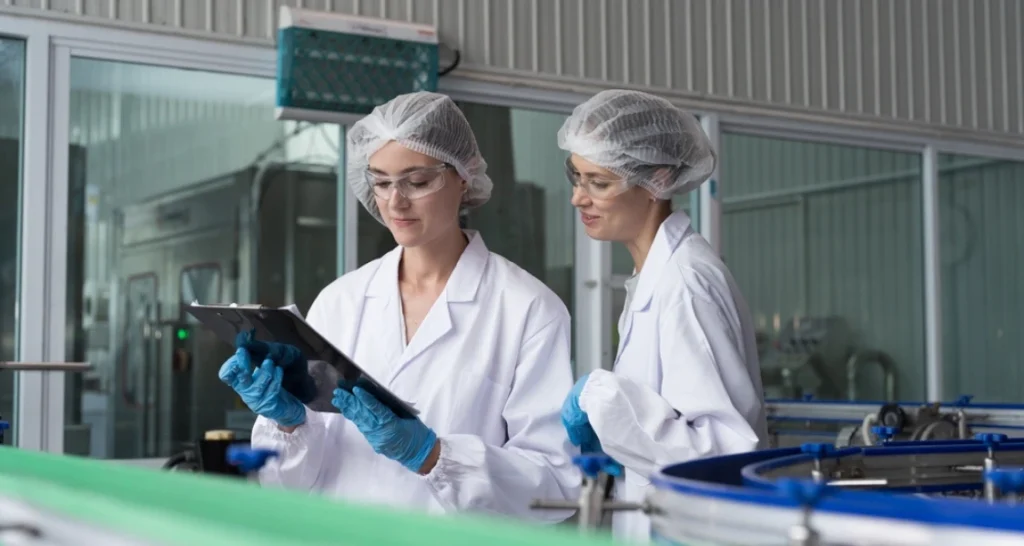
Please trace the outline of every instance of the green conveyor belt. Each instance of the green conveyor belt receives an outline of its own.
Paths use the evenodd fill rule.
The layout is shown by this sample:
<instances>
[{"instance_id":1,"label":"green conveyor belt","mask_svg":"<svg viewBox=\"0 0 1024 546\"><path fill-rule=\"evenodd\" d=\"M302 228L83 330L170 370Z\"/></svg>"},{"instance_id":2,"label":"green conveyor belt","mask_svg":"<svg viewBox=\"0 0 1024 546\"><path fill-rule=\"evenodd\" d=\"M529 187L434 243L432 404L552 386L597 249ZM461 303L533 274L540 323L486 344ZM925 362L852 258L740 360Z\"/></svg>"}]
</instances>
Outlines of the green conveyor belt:
<instances>
[{"instance_id":1,"label":"green conveyor belt","mask_svg":"<svg viewBox=\"0 0 1024 546\"><path fill-rule=\"evenodd\" d=\"M465 516L433 516L346 504L296 492L263 488L241 480L186 473L171 473L119 465L112 462L34 452L4 447L0 449L0 497L21 499L58 516L64 516L159 544L198 546L281 546L285 545L416 546L436 544L450 546L609 546L613 542L605 536L581 537L571 528L536 527L497 519Z\"/></svg>"}]
</instances>

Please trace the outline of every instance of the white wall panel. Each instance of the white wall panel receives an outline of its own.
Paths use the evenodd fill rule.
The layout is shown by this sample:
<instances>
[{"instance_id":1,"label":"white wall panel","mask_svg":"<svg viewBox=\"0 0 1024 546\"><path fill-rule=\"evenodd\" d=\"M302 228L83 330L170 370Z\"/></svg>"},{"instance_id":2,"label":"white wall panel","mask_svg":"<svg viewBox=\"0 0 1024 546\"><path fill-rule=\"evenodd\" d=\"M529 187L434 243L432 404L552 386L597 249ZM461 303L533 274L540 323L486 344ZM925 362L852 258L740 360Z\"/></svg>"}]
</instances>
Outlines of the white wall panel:
<instances>
[{"instance_id":1,"label":"white wall panel","mask_svg":"<svg viewBox=\"0 0 1024 546\"><path fill-rule=\"evenodd\" d=\"M770 0L380 0L12 0L10 9L24 8L146 25L162 30L175 29L272 42L278 6L282 3L316 9L437 24L445 42L462 49L465 73L482 70L511 74L538 87L559 79L585 90L616 85L640 86L671 95L753 105L794 107L826 114L851 114L881 120L938 125L1010 135L1024 135L1024 32L1024 3L1014 0Z\"/></svg>"}]
</instances>

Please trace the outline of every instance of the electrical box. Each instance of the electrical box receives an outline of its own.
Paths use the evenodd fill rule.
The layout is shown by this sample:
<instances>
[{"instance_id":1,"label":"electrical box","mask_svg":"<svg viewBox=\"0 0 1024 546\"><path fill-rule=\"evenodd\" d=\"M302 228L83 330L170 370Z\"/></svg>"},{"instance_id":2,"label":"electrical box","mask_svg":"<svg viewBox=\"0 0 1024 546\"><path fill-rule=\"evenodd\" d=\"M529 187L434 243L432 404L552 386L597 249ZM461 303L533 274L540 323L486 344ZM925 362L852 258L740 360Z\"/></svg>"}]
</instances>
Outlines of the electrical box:
<instances>
[{"instance_id":1,"label":"electrical box","mask_svg":"<svg viewBox=\"0 0 1024 546\"><path fill-rule=\"evenodd\" d=\"M418 91L436 91L438 78L439 50L436 28L428 25L306 10L282 6L279 15L276 105L276 119L337 123L351 122L370 112L376 107L402 94Z\"/></svg>"}]
</instances>

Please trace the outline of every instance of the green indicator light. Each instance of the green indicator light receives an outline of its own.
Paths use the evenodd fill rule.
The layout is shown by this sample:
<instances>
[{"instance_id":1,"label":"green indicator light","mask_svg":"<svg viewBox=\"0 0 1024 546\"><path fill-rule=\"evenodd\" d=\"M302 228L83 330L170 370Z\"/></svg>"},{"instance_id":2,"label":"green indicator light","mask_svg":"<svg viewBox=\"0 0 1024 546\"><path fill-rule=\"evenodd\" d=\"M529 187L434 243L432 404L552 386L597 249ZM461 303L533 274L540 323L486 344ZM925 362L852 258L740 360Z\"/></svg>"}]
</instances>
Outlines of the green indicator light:
<instances>
[{"instance_id":1,"label":"green indicator light","mask_svg":"<svg viewBox=\"0 0 1024 546\"><path fill-rule=\"evenodd\" d=\"M189 334L187 330L183 328L179 328L176 333L177 338L180 340L186 340L189 336Z\"/></svg>"}]
</instances>

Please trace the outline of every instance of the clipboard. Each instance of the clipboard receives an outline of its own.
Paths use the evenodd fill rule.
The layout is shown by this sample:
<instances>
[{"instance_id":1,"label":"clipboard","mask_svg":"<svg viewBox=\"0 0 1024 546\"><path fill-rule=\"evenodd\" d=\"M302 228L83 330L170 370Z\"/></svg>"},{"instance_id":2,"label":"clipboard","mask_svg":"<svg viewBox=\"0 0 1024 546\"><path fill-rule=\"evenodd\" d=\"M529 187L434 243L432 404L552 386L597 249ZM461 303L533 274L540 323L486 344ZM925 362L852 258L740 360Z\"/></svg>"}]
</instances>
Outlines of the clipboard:
<instances>
[{"instance_id":1,"label":"clipboard","mask_svg":"<svg viewBox=\"0 0 1024 546\"><path fill-rule=\"evenodd\" d=\"M254 331L254 339L267 342L274 342L296 346L309 362L309 371L317 386L317 394L314 400L306 405L315 411L334 413L340 413L330 402L335 388L342 388L350 392L356 385L369 392L400 418L414 418L419 412L412 405L402 400L374 379L322 336L302 318L294 306L280 309L258 305L202 305L195 303L184 306L185 310L223 341L234 348L237 334L244 331Z\"/></svg>"}]
</instances>

